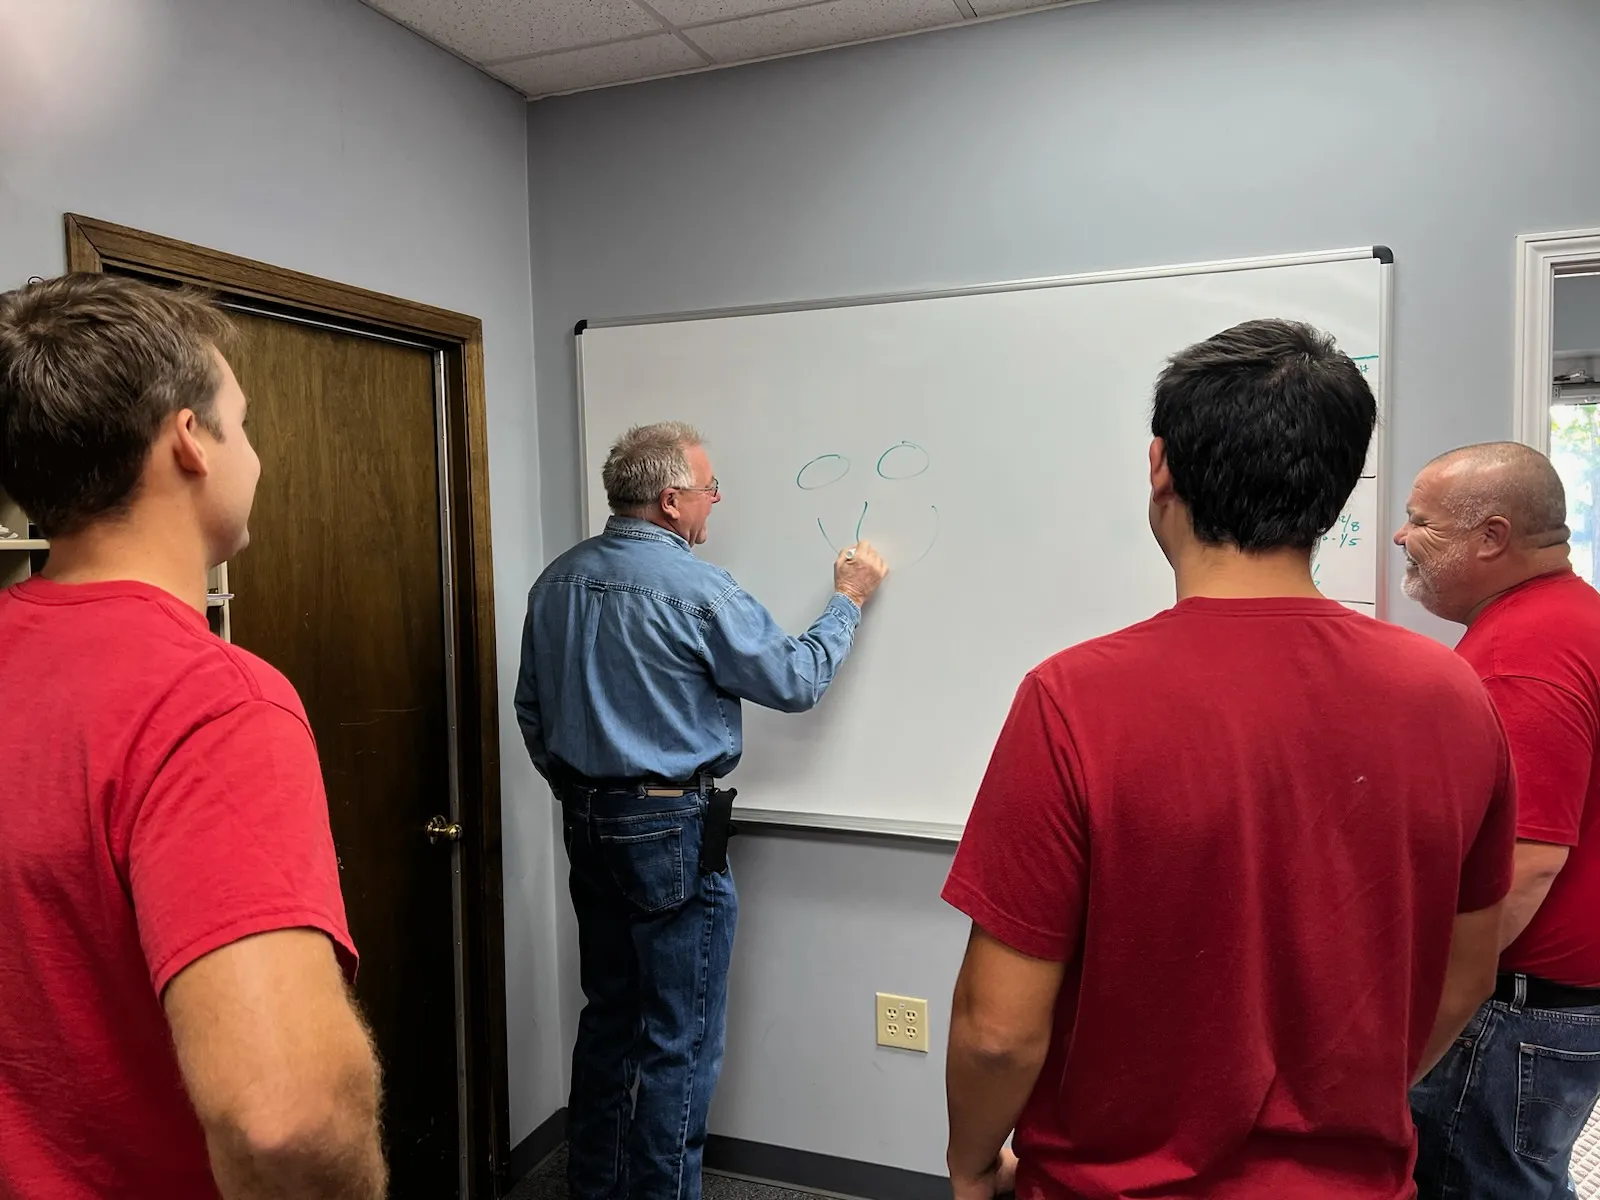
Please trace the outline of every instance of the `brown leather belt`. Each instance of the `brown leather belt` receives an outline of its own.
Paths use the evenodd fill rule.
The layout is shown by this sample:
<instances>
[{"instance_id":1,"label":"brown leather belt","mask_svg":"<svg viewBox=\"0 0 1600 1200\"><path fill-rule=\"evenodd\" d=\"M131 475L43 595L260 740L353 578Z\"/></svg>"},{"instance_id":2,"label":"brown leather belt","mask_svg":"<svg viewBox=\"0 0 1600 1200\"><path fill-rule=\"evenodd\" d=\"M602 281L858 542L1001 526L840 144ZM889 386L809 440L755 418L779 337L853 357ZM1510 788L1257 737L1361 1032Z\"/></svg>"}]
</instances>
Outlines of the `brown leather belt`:
<instances>
[{"instance_id":1,"label":"brown leather belt","mask_svg":"<svg viewBox=\"0 0 1600 1200\"><path fill-rule=\"evenodd\" d=\"M678 796L698 793L710 777L700 772L693 778L681 781L672 781L649 777L626 779L603 779L584 776L559 761L549 763L549 780L554 785L589 792Z\"/></svg>"},{"instance_id":2,"label":"brown leather belt","mask_svg":"<svg viewBox=\"0 0 1600 1200\"><path fill-rule=\"evenodd\" d=\"M558 761L551 761L548 779L557 790L570 789L590 793L632 794L650 798L679 798L692 795L702 797L706 804L699 868L702 875L717 875L727 870L728 841L740 831L731 819L733 803L737 796L737 789L718 789L715 779L707 772L700 773L696 779L682 782L652 779L604 780L582 776Z\"/></svg>"}]
</instances>

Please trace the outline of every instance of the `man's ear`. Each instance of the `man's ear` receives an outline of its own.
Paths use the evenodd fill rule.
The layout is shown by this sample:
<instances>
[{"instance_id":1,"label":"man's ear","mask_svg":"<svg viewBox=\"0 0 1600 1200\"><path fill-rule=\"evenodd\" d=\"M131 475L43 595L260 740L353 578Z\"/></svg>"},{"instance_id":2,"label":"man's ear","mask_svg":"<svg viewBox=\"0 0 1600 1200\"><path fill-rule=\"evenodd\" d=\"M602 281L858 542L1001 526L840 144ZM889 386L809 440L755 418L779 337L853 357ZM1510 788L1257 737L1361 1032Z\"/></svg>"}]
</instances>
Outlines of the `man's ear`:
<instances>
[{"instance_id":1,"label":"man's ear","mask_svg":"<svg viewBox=\"0 0 1600 1200\"><path fill-rule=\"evenodd\" d=\"M1167 463L1164 439L1157 437L1152 440L1149 450L1151 497L1152 501L1160 503L1175 497L1175 489L1170 468Z\"/></svg>"},{"instance_id":2,"label":"man's ear","mask_svg":"<svg viewBox=\"0 0 1600 1200\"><path fill-rule=\"evenodd\" d=\"M1491 516L1484 522L1475 535L1476 547L1476 557L1481 561L1489 561L1497 559L1507 553L1512 548L1512 532L1508 519L1502 516Z\"/></svg>"},{"instance_id":3,"label":"man's ear","mask_svg":"<svg viewBox=\"0 0 1600 1200\"><path fill-rule=\"evenodd\" d=\"M168 418L167 430L171 444L171 451L178 468L187 475L205 476L210 472L205 446L200 437L201 425L194 411L190 409L183 409Z\"/></svg>"}]
</instances>

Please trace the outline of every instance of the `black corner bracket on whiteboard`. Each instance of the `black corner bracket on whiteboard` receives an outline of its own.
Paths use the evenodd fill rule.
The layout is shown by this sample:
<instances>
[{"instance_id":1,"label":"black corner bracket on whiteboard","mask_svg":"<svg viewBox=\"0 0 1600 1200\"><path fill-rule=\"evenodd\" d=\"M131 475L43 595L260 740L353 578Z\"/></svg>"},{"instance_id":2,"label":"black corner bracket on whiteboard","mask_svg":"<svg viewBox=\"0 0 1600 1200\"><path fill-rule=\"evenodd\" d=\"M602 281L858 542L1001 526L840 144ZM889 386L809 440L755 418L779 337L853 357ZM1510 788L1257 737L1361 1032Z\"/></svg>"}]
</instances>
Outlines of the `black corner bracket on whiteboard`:
<instances>
[{"instance_id":1,"label":"black corner bracket on whiteboard","mask_svg":"<svg viewBox=\"0 0 1600 1200\"><path fill-rule=\"evenodd\" d=\"M589 322L585 319L581 319L574 325L574 336L581 336L585 331Z\"/></svg>"},{"instance_id":2,"label":"black corner bracket on whiteboard","mask_svg":"<svg viewBox=\"0 0 1600 1200\"><path fill-rule=\"evenodd\" d=\"M1394 261L1394 256L1392 251L1389 247L1382 245L1375 245L1373 248L1373 255L1382 263L1391 265Z\"/></svg>"}]
</instances>

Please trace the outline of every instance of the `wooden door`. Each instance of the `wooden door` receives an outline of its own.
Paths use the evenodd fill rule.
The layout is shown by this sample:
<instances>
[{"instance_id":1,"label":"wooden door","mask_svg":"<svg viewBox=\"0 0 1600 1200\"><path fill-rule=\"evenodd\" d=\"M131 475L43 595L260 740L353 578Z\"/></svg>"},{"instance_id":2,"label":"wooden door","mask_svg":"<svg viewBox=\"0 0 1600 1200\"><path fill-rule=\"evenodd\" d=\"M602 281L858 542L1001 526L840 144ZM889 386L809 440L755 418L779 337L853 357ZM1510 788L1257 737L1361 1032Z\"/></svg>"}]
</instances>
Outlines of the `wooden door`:
<instances>
[{"instance_id":1,"label":"wooden door","mask_svg":"<svg viewBox=\"0 0 1600 1200\"><path fill-rule=\"evenodd\" d=\"M374 1035L384 1067L385 1135L395 1200L435 1200L459 1195L457 993L450 843L431 844L423 830L431 817L452 812L445 578L441 533L437 354L427 349L263 315L235 312L240 335L228 354L249 401L248 430L263 463L248 548L228 564L232 640L282 670L303 698L321 757L350 928L362 959L355 992Z\"/></svg>"}]
</instances>

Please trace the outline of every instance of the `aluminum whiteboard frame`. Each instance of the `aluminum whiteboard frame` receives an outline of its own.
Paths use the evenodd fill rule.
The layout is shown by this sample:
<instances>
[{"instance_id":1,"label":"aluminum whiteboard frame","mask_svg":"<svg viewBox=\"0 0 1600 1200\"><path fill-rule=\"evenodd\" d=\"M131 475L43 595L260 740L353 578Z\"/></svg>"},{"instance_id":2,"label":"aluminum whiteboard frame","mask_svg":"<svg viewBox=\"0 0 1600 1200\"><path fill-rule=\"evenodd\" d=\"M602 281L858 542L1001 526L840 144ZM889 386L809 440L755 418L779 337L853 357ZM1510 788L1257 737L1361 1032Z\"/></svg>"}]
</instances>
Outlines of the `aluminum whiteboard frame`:
<instances>
[{"instance_id":1,"label":"aluminum whiteboard frame","mask_svg":"<svg viewBox=\"0 0 1600 1200\"><path fill-rule=\"evenodd\" d=\"M1379 420L1374 435L1378 440L1376 469L1377 477L1377 513L1380 528L1372 532L1381 540L1375 578L1374 619L1388 620L1390 611L1389 590L1394 551L1387 548L1391 527L1389 512L1391 481L1391 450L1388 434L1392 419L1394 367L1392 348L1394 339L1394 263L1390 255L1379 259L1379 388L1377 393Z\"/></svg>"},{"instance_id":2,"label":"aluminum whiteboard frame","mask_svg":"<svg viewBox=\"0 0 1600 1200\"><path fill-rule=\"evenodd\" d=\"M977 296L1020 291L1374 259L1380 263L1379 298L1379 392L1380 410L1377 500L1380 524L1385 523L1388 487L1388 441L1385 428L1389 421L1392 390L1393 253L1386 245L1374 245L1300 254L1252 257L1026 279L963 287L865 295L578 321L573 331L580 454L580 517L586 538L590 527L588 474L589 448L584 390L583 333L589 329L652 325ZM857 834L946 843L960 842L965 823L925 822L740 808L734 809L734 817L744 825L843 834ZM1379 620L1387 614L1387 556L1379 554L1374 611Z\"/></svg>"}]
</instances>

